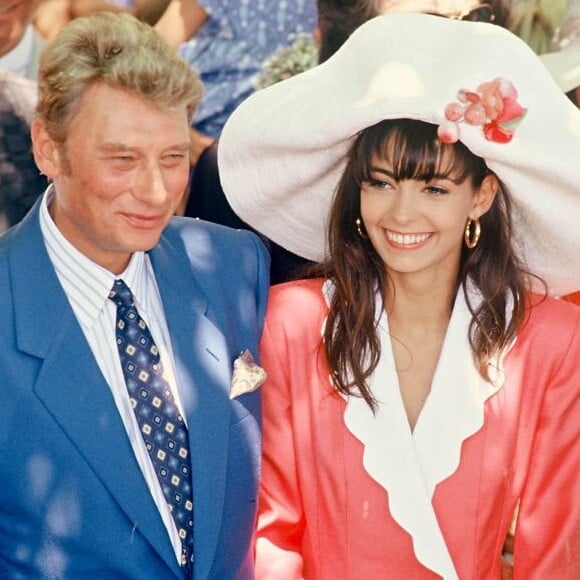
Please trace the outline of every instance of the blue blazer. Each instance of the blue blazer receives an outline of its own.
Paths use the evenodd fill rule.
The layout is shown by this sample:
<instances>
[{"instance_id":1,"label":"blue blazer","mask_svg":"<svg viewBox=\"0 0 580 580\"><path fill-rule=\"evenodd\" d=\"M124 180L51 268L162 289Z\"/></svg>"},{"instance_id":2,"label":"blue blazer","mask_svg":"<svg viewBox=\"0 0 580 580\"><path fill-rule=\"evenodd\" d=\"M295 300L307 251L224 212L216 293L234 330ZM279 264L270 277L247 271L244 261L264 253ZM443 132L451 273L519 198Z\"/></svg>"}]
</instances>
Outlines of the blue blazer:
<instances>
[{"instance_id":1,"label":"blue blazer","mask_svg":"<svg viewBox=\"0 0 580 580\"><path fill-rule=\"evenodd\" d=\"M0 239L0 578L45 578L153 580L183 578L166 531L143 478L110 391L93 356L54 271L40 234L38 202L24 220ZM194 579L253 579L251 542L255 520L261 448L260 390L229 400L229 390L233 362L242 350L249 349L256 359L267 298L269 264L265 249L256 235L186 218L174 218L150 254L171 334L177 375L189 428L194 498Z\"/></svg>"}]
</instances>

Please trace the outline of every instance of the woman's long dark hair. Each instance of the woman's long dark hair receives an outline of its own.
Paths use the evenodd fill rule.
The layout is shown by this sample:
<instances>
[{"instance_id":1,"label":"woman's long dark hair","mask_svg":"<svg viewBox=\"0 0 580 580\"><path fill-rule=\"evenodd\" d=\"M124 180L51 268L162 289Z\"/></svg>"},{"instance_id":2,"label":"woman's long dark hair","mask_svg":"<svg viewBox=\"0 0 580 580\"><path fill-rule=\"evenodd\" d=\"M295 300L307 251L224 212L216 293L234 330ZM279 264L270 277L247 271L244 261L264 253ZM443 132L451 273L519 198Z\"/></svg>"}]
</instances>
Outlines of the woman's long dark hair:
<instances>
[{"instance_id":1,"label":"woman's long dark hair","mask_svg":"<svg viewBox=\"0 0 580 580\"><path fill-rule=\"evenodd\" d=\"M329 260L319 268L318 273L331 279L336 287L324 333L324 347L336 390L346 394L360 394L371 407L375 408L375 401L367 384L381 357L375 303L377 290L384 296L388 281L388 270L368 239L360 236L354 222L360 215L360 193L362 184L369 181L371 160L375 154L390 160L395 180L416 179L428 181L436 177L452 176L457 183L469 178L476 190L490 172L483 160L470 152L462 143L442 144L436 137L437 126L419 121L403 119L383 121L361 132L350 149L345 170L335 193L328 225ZM502 182L490 210L480 218L482 237L473 251L464 246L461 255L457 287L463 291L472 316L469 333L474 359L481 375L488 380L488 362L513 340L524 321L526 313L525 293L528 288L528 274L512 249L511 200ZM480 305L471 305L467 291L467 280L479 290L483 299ZM513 312L506 314L508 302L513 302Z\"/></svg>"}]
</instances>

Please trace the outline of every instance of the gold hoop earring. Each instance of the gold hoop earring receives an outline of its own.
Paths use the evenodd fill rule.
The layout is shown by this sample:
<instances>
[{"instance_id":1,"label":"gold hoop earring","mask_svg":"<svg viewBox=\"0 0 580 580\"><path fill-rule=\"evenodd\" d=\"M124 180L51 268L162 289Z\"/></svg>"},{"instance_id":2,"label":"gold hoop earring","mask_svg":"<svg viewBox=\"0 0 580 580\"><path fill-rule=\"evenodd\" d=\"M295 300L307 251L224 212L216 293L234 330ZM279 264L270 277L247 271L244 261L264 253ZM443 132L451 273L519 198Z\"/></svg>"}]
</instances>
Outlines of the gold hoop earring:
<instances>
[{"instance_id":1,"label":"gold hoop earring","mask_svg":"<svg viewBox=\"0 0 580 580\"><path fill-rule=\"evenodd\" d=\"M466 224L464 232L464 238L465 244L467 248L472 249L476 247L480 239L481 235L481 229L479 217L474 220L468 217ZM471 227L474 223L474 230L472 234Z\"/></svg>"},{"instance_id":2,"label":"gold hoop earring","mask_svg":"<svg viewBox=\"0 0 580 580\"><path fill-rule=\"evenodd\" d=\"M366 239L369 237L365 234L363 232L361 227L362 223L360 218L357 218L355 221L356 228L358 233L361 238Z\"/></svg>"}]
</instances>

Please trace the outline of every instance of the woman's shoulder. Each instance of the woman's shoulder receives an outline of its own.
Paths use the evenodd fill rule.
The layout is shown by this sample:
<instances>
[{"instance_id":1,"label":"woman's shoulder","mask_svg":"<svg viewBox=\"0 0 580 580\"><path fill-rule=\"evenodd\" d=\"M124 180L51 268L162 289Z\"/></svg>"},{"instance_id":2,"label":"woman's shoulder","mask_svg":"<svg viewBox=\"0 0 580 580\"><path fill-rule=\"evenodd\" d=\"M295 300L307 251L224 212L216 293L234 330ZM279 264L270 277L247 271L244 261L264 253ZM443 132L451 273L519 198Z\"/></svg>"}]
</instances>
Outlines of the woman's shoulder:
<instances>
[{"instance_id":1,"label":"woman's shoulder","mask_svg":"<svg viewBox=\"0 0 580 580\"><path fill-rule=\"evenodd\" d=\"M279 322L283 320L290 321L294 324L308 325L314 321L318 321L327 315L328 309L324 294L324 288L325 280L320 278L313 279L302 279L278 284L271 286L268 302L268 312L267 316L269 320Z\"/></svg>"},{"instance_id":2,"label":"woman's shoulder","mask_svg":"<svg viewBox=\"0 0 580 580\"><path fill-rule=\"evenodd\" d=\"M530 313L530 317L537 320L541 320L553 317L555 323L578 320L580 316L580 310L577 306L566 300L549 296L534 293L530 293L526 296L526 300Z\"/></svg>"},{"instance_id":3,"label":"woman's shoulder","mask_svg":"<svg viewBox=\"0 0 580 580\"><path fill-rule=\"evenodd\" d=\"M518 339L532 338L545 344L547 349L554 349L559 345L566 349L573 341L580 342L580 308L564 300L537 294L531 294L527 295L528 312Z\"/></svg>"},{"instance_id":4,"label":"woman's shoulder","mask_svg":"<svg viewBox=\"0 0 580 580\"><path fill-rule=\"evenodd\" d=\"M580 291L577 291L577 292L564 296L562 299L566 301L574 304L578 306L580 306Z\"/></svg>"},{"instance_id":5,"label":"woman's shoulder","mask_svg":"<svg viewBox=\"0 0 580 580\"><path fill-rule=\"evenodd\" d=\"M278 307L293 304L302 308L312 308L325 304L324 291L325 280L322 278L312 278L310 279L300 279L273 285L270 290L269 305Z\"/></svg>"}]
</instances>

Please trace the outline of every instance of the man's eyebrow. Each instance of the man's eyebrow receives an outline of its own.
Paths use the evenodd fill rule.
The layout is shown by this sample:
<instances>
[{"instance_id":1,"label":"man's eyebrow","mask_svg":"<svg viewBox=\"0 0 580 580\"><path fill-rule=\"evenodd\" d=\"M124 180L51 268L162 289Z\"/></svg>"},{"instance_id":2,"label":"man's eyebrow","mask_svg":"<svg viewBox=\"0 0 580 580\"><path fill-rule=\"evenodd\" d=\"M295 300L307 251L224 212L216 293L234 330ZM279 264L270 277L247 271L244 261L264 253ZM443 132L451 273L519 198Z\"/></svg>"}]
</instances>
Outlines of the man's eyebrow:
<instances>
[{"instance_id":1,"label":"man's eyebrow","mask_svg":"<svg viewBox=\"0 0 580 580\"><path fill-rule=\"evenodd\" d=\"M121 142L111 142L109 143L104 143L98 146L99 149L106 152L134 151L138 151L143 148L129 145ZM165 150L171 150L188 151L190 148L190 142L183 142L177 144L166 147Z\"/></svg>"},{"instance_id":2,"label":"man's eyebrow","mask_svg":"<svg viewBox=\"0 0 580 580\"><path fill-rule=\"evenodd\" d=\"M109 142L107 143L103 143L98 146L99 149L106 151L124 151L137 149L136 147L128 146L130 145L120 142Z\"/></svg>"}]
</instances>

